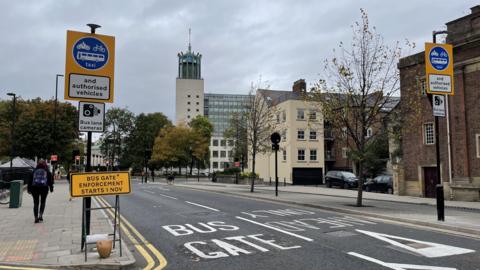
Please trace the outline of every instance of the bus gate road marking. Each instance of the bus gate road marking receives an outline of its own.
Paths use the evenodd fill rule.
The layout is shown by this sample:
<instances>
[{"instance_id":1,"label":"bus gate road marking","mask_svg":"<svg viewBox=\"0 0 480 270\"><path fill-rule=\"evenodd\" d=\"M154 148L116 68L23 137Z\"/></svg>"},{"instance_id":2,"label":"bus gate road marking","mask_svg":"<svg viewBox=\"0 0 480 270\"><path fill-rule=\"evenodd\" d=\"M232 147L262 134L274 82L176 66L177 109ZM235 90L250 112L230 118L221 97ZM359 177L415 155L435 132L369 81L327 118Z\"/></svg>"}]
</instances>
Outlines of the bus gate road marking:
<instances>
[{"instance_id":1,"label":"bus gate road marking","mask_svg":"<svg viewBox=\"0 0 480 270\"><path fill-rule=\"evenodd\" d=\"M242 217L236 216L236 218L248 222L264 227L280 232L288 235L302 239L306 241L313 242L313 239L306 237L290 232L274 227L261 223L251 220L247 219Z\"/></svg>"}]
</instances>

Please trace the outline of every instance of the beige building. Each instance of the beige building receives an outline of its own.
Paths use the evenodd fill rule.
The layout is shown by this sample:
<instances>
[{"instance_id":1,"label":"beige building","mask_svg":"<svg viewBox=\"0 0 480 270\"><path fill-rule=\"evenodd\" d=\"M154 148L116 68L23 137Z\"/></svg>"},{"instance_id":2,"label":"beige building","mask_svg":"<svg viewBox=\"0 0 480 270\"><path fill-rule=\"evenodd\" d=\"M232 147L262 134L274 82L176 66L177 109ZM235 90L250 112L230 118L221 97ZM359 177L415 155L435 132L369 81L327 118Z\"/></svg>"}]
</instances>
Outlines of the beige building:
<instances>
[{"instance_id":1,"label":"beige building","mask_svg":"<svg viewBox=\"0 0 480 270\"><path fill-rule=\"evenodd\" d=\"M184 53L182 52L178 54L178 76L176 80L176 123L187 123L198 115L203 115L204 103L204 81L201 77L201 54L192 52L191 47L189 43L188 51Z\"/></svg>"},{"instance_id":2,"label":"beige building","mask_svg":"<svg viewBox=\"0 0 480 270\"><path fill-rule=\"evenodd\" d=\"M275 129L281 136L280 149L278 152L278 173L279 181L289 184L297 184L304 185L319 184L323 183L323 176L325 172L324 145L324 131L323 118L320 112L320 104L316 102L308 102L303 99L303 94L306 88L305 80L299 80L294 83L292 91L259 90L258 92L274 110L274 117ZM273 151L269 150L267 153L257 155L256 166L256 170L264 181L275 180L275 156Z\"/></svg>"}]
</instances>

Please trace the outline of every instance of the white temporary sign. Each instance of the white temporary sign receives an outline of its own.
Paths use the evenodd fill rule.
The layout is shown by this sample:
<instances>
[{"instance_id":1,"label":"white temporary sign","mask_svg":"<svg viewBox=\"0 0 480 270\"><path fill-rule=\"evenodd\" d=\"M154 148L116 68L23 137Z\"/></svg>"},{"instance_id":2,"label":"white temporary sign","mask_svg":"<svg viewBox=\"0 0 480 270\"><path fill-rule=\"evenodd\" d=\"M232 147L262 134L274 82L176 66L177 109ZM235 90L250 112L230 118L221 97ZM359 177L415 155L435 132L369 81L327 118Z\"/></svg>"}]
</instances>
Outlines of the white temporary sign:
<instances>
[{"instance_id":1,"label":"white temporary sign","mask_svg":"<svg viewBox=\"0 0 480 270\"><path fill-rule=\"evenodd\" d=\"M105 107L104 103L91 102L87 102L79 101L79 132L103 132L104 130Z\"/></svg>"},{"instance_id":2,"label":"white temporary sign","mask_svg":"<svg viewBox=\"0 0 480 270\"><path fill-rule=\"evenodd\" d=\"M446 116L445 101L445 96L443 95L433 95L433 99L432 104L433 102L433 115L435 116L444 117Z\"/></svg>"}]
</instances>

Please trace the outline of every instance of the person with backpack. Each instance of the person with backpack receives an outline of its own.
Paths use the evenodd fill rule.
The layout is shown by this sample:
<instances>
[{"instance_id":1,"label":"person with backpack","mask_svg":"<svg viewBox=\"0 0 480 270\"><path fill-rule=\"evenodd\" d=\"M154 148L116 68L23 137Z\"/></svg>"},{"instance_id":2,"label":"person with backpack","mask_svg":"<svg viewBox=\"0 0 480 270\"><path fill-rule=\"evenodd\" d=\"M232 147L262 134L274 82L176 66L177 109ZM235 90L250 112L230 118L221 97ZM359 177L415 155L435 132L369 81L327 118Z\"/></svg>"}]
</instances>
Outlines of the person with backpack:
<instances>
[{"instance_id":1,"label":"person with backpack","mask_svg":"<svg viewBox=\"0 0 480 270\"><path fill-rule=\"evenodd\" d=\"M35 223L43 222L43 215L45 208L46 199L48 194L48 191L53 192L53 183L54 185L53 177L51 173L48 168L47 164L44 160L40 160L37 165L33 173L31 180L28 184L28 193L32 195L34 204L33 210L35 219Z\"/></svg>"}]
</instances>

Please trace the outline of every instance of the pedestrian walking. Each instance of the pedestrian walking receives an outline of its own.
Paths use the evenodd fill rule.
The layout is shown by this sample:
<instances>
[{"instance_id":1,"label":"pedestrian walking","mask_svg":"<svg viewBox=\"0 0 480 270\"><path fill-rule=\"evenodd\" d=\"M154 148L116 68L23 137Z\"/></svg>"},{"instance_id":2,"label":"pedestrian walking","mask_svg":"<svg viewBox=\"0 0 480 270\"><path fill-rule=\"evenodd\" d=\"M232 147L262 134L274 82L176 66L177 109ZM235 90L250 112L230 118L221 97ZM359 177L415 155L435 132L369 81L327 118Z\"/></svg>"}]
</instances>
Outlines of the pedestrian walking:
<instances>
[{"instance_id":1,"label":"pedestrian walking","mask_svg":"<svg viewBox=\"0 0 480 270\"><path fill-rule=\"evenodd\" d=\"M32 195L34 204L33 210L35 219L35 223L43 222L43 215L45 208L46 200L48 193L48 191L53 192L53 186L54 182L52 173L49 170L47 164L44 160L40 160L38 163L28 184L28 188L27 189L28 193Z\"/></svg>"}]
</instances>

